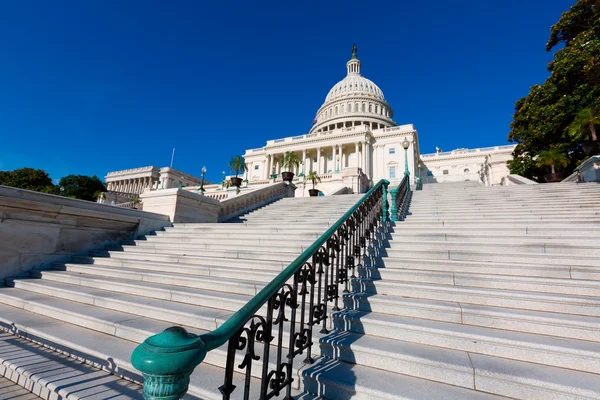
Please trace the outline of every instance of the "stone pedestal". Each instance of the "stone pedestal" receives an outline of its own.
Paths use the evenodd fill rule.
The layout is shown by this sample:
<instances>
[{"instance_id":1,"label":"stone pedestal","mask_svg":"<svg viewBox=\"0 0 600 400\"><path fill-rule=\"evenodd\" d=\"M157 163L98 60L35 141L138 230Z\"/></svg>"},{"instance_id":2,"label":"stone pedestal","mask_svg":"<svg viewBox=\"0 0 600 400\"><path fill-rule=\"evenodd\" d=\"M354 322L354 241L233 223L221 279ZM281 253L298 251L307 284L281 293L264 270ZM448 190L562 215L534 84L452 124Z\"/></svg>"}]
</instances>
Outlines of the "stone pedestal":
<instances>
[{"instance_id":1,"label":"stone pedestal","mask_svg":"<svg viewBox=\"0 0 600 400\"><path fill-rule=\"evenodd\" d=\"M175 223L188 222L192 223L196 222L217 222L219 217L219 212L222 204L217 200L204 196L200 194L177 188L148 192L141 195L144 211L148 211L169 216L170 220Z\"/></svg>"}]
</instances>

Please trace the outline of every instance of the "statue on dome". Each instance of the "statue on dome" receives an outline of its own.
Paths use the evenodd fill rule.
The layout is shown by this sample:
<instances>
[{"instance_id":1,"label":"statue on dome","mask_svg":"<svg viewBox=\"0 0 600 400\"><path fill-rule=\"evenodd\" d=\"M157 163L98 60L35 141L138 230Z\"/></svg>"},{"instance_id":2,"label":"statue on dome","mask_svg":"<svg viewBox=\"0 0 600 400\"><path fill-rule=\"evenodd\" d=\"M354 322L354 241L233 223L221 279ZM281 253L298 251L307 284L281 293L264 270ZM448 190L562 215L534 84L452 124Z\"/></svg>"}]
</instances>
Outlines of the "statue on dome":
<instances>
[{"instance_id":1,"label":"statue on dome","mask_svg":"<svg viewBox=\"0 0 600 400\"><path fill-rule=\"evenodd\" d=\"M438 153L438 154L442 152L442 150L438 147L436 145L436 153Z\"/></svg>"},{"instance_id":2,"label":"statue on dome","mask_svg":"<svg viewBox=\"0 0 600 400\"><path fill-rule=\"evenodd\" d=\"M357 47L355 43L354 42L352 49L352 53L355 54L357 53Z\"/></svg>"}]
</instances>

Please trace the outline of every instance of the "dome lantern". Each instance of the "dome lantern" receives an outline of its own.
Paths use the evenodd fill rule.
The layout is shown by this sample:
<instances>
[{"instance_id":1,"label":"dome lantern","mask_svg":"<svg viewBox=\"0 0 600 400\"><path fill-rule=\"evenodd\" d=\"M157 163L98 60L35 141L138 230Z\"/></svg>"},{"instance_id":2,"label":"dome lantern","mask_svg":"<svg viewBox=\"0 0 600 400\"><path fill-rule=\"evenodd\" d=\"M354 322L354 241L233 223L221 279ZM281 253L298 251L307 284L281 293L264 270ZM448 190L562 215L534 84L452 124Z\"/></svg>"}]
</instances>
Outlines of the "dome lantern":
<instances>
[{"instance_id":1,"label":"dome lantern","mask_svg":"<svg viewBox=\"0 0 600 400\"><path fill-rule=\"evenodd\" d=\"M352 55L351 59L347 63L347 74L350 75L360 75L360 68L361 64L359 60L357 58L357 48L355 43L352 48Z\"/></svg>"}]
</instances>

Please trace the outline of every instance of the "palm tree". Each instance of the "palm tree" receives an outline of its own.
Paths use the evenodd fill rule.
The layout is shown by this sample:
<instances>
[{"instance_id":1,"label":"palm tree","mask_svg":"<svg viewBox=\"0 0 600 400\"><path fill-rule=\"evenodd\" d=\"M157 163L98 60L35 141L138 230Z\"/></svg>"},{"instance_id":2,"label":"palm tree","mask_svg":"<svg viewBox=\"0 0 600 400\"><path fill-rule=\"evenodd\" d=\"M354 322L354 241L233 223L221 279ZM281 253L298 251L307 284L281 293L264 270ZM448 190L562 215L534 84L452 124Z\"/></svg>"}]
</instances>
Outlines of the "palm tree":
<instances>
[{"instance_id":1,"label":"palm tree","mask_svg":"<svg viewBox=\"0 0 600 400\"><path fill-rule=\"evenodd\" d=\"M311 171L306 177L306 179L312 181L312 187L313 191L315 188L315 184L318 183L316 182L321 183L321 179L317 173L316 171Z\"/></svg>"},{"instance_id":2,"label":"palm tree","mask_svg":"<svg viewBox=\"0 0 600 400\"><path fill-rule=\"evenodd\" d=\"M290 171L297 167L301 164L301 161L298 155L294 152L289 151L284 154L282 162L282 167L284 168L288 168Z\"/></svg>"},{"instance_id":3,"label":"palm tree","mask_svg":"<svg viewBox=\"0 0 600 400\"><path fill-rule=\"evenodd\" d=\"M579 111L571 124L567 128L570 136L576 139L581 140L585 139L589 133L593 142L598 140L596 129L596 125L600 124L600 107L589 107Z\"/></svg>"},{"instance_id":4,"label":"palm tree","mask_svg":"<svg viewBox=\"0 0 600 400\"><path fill-rule=\"evenodd\" d=\"M570 163L564 151L561 147L554 147L547 150L543 150L538 153L537 164L539 167L550 166L552 174L555 174L557 167L561 169L565 167Z\"/></svg>"},{"instance_id":5,"label":"palm tree","mask_svg":"<svg viewBox=\"0 0 600 400\"><path fill-rule=\"evenodd\" d=\"M229 163L229 166L232 172L235 172L235 176L237 179L239 173L247 170L247 166L243 157L243 156L238 155L233 157L232 157Z\"/></svg>"}]
</instances>

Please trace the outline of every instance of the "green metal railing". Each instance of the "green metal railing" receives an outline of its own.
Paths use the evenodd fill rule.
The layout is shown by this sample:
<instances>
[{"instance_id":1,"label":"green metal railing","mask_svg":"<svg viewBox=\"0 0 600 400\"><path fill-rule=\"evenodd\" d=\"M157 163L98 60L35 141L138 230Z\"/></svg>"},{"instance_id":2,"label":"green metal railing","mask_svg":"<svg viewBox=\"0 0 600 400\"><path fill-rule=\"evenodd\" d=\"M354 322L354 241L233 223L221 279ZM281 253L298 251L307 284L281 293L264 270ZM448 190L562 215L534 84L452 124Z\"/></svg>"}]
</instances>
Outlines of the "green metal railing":
<instances>
[{"instance_id":1,"label":"green metal railing","mask_svg":"<svg viewBox=\"0 0 600 400\"><path fill-rule=\"evenodd\" d=\"M408 205L408 198L407 194L410 193L410 175L405 174L403 178L399 184L397 188L390 190L391 198L391 217L390 219L393 223L402 219Z\"/></svg>"},{"instance_id":2,"label":"green metal railing","mask_svg":"<svg viewBox=\"0 0 600 400\"><path fill-rule=\"evenodd\" d=\"M339 311L340 287L345 293L350 291L349 281L354 276L354 269L361 265L364 257L369 257L366 244L375 241L379 225L387 219L387 180L381 180L320 237L244 306L214 331L199 336L189 333L183 327L172 327L147 339L134 350L131 363L144 375L144 399L179 400L188 390L190 373L204 360L207 353L229 342L223 384L219 389L224 399L228 399L236 387L233 383L236 353L244 351L242 363L237 366L245 376L243 398L249 399L252 373L252 362L260 359L254 343L261 343L263 348L260 381L260 399L269 399L285 393L286 398L291 398L293 358L307 351L306 363L312 363L312 328L321 325L321 332L327 333L328 306L333 311ZM283 345L285 328L289 335L289 345L285 349ZM269 362L271 350L276 351L276 363ZM264 315L257 315L260 309ZM395 198L392 207L396 205Z\"/></svg>"}]
</instances>

